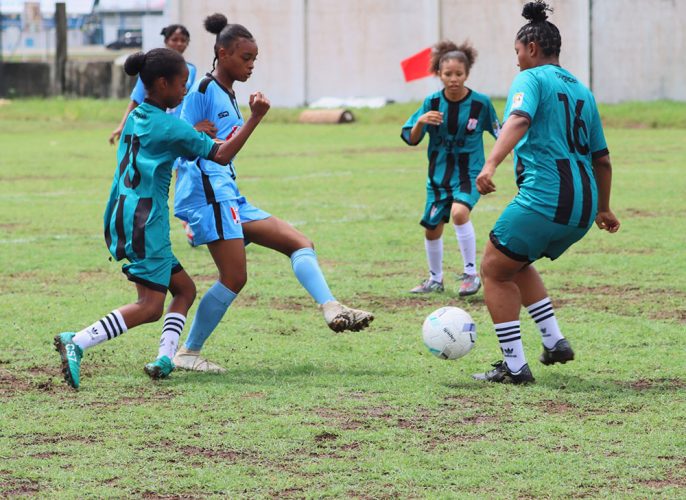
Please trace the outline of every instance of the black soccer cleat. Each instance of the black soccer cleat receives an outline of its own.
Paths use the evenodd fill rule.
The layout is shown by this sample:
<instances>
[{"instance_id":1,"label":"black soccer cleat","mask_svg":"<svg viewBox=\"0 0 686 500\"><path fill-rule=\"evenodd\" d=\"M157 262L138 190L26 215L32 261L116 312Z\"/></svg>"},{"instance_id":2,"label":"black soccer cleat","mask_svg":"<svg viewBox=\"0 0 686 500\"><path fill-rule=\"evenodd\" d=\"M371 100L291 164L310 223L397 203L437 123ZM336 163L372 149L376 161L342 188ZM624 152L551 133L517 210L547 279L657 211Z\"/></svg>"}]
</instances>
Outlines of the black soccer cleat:
<instances>
[{"instance_id":1,"label":"black soccer cleat","mask_svg":"<svg viewBox=\"0 0 686 500\"><path fill-rule=\"evenodd\" d=\"M543 351L539 358L540 362L545 365L551 365L557 363L563 364L574 359L574 353L567 339L563 338L558 341L552 349L549 349L543 346Z\"/></svg>"},{"instance_id":2,"label":"black soccer cleat","mask_svg":"<svg viewBox=\"0 0 686 500\"><path fill-rule=\"evenodd\" d=\"M517 372L512 372L508 367L505 361L499 361L491 365L495 368L485 373L479 373L472 376L475 380L479 380L499 383L522 384L527 384L535 382L535 380L529 368L528 364L526 364Z\"/></svg>"}]
</instances>

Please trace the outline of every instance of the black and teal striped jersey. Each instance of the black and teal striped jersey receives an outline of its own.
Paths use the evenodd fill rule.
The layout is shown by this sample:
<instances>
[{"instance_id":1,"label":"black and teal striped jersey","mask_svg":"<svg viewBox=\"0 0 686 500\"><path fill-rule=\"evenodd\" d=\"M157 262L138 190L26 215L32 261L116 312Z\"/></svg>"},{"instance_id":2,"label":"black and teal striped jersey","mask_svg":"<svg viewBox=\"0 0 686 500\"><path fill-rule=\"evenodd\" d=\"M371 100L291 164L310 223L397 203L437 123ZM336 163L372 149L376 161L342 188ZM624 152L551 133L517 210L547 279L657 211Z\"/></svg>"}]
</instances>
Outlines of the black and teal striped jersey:
<instances>
[{"instance_id":1,"label":"black and teal striped jersey","mask_svg":"<svg viewBox=\"0 0 686 500\"><path fill-rule=\"evenodd\" d=\"M578 81L574 75L557 65L545 65L522 71L513 81L506 106L505 121L509 115L525 116L530 122L529 129L514 149L515 174L519 192L515 198L516 202L537 212L556 223L587 228L593 221L597 210L598 196L592 164L592 160L609 154L596 102L590 90Z\"/></svg>"},{"instance_id":2,"label":"black and teal striped jersey","mask_svg":"<svg viewBox=\"0 0 686 500\"><path fill-rule=\"evenodd\" d=\"M146 100L129 114L121 135L117 156L117 164L104 217L104 226L106 243L114 259L141 260L148 257L168 257L172 255L169 237L169 218L168 195L174 161L179 157L214 157L219 146L207 135L196 131L192 126Z\"/></svg>"},{"instance_id":3,"label":"black and teal striped jersey","mask_svg":"<svg viewBox=\"0 0 686 500\"><path fill-rule=\"evenodd\" d=\"M484 163L483 133L487 132L496 138L499 130L499 122L491 101L487 96L469 89L467 94L461 101L449 101L442 90L430 95L425 99L422 105L407 121L402 129L401 136L404 141L409 144L411 130L423 114L433 110L443 112L443 122L439 126L425 125L422 130L421 141L426 133L429 133L428 160L429 158L427 189L429 201L440 201L453 199L456 192L472 189L472 181L480 172Z\"/></svg>"}]
</instances>

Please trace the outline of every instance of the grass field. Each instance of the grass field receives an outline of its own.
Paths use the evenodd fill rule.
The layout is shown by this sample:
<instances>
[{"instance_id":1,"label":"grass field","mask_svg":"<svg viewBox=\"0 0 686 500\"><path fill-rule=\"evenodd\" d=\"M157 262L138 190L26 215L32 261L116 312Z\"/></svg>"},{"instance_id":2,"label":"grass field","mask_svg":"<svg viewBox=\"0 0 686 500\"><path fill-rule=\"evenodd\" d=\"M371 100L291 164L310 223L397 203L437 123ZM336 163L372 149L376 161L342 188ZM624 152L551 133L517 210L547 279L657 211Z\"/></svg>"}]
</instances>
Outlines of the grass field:
<instances>
[{"instance_id":1,"label":"grass field","mask_svg":"<svg viewBox=\"0 0 686 500\"><path fill-rule=\"evenodd\" d=\"M115 163L107 138L121 116L125 101L15 101L0 110L0 496L200 498L212 497L507 498L683 498L686 494L686 359L683 341L686 328L686 187L685 104L666 103L605 106L602 110L614 166L613 208L624 225L616 236L594 230L559 260L537 264L553 298L561 326L577 352L577 361L563 366L545 367L536 362L541 342L533 321L522 316L525 349L538 383L527 387L484 385L469 378L500 357L482 296L461 300L454 291L460 259L455 241L446 233L447 294L425 298L410 297L405 291L426 275L422 232L418 222L424 204L425 148L407 148L399 138L399 127L415 106L398 104L379 111L360 111L355 125L315 126L293 124L297 111L277 110L258 130L237 160L240 187L253 203L289 221L315 241L323 269L338 299L376 312L376 320L367 332L334 336L292 274L287 258L254 246L248 247L249 282L204 350L209 357L230 369L224 376L177 372L168 380L152 384L141 368L156 356L160 324L142 326L85 354L80 393L69 390L61 381L57 354L52 349L52 337L60 331L80 329L134 298L133 288L109 259L102 237L102 213ZM439 361L421 343L420 328L426 314L445 304L463 307L476 319L479 337L474 351L457 362ZM480 248L499 213L515 192L510 162L497 172L498 192L481 199L473 216ZM187 247L180 227L172 226L174 250L203 293L216 278L208 251Z\"/></svg>"}]
</instances>

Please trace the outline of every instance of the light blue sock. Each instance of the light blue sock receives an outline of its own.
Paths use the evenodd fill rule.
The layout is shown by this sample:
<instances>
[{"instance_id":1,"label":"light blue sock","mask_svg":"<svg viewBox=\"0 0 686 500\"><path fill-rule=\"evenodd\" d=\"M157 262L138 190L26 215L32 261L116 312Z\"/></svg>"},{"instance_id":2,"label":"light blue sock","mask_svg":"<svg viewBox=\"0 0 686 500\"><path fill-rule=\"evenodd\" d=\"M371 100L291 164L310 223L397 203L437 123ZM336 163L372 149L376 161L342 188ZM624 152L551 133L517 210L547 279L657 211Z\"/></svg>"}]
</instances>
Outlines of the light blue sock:
<instances>
[{"instance_id":1,"label":"light blue sock","mask_svg":"<svg viewBox=\"0 0 686 500\"><path fill-rule=\"evenodd\" d=\"M190 350L196 351L201 350L205 342L214 330L237 295L217 280L209 289L200 302L198 308L191 326L189 335L185 343L185 347Z\"/></svg>"},{"instance_id":2,"label":"light blue sock","mask_svg":"<svg viewBox=\"0 0 686 500\"><path fill-rule=\"evenodd\" d=\"M293 270L298 280L318 304L323 304L327 302L335 300L322 273L317 260L316 254L312 248L303 248L294 252L291 256L291 261Z\"/></svg>"}]
</instances>

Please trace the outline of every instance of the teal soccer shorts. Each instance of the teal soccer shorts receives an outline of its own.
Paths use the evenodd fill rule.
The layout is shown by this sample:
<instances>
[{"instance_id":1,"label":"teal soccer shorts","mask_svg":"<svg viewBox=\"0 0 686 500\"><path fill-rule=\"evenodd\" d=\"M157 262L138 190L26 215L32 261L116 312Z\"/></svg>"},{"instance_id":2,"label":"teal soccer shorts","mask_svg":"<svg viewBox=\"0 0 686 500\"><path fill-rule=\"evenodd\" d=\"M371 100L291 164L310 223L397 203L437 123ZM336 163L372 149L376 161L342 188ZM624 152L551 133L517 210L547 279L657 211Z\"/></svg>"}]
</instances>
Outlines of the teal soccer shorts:
<instances>
[{"instance_id":1,"label":"teal soccer shorts","mask_svg":"<svg viewBox=\"0 0 686 500\"><path fill-rule=\"evenodd\" d=\"M472 182L472 189L470 193L462 192L454 192L454 198L438 201L434 201L427 199L423 216L419 224L428 229L435 229L441 223L446 223L450 221L451 208L454 203L458 203L466 206L471 211L478 201L480 197L480 195L476 188L474 179Z\"/></svg>"},{"instance_id":2,"label":"teal soccer shorts","mask_svg":"<svg viewBox=\"0 0 686 500\"><path fill-rule=\"evenodd\" d=\"M515 260L526 262L533 262L542 257L547 257L553 260L559 257L573 244L582 238L588 231L592 224L585 228L563 225L552 221L540 214L520 205L513 200L505 209L499 218L490 234L490 240L502 253ZM595 213L591 219L595 221Z\"/></svg>"},{"instance_id":3,"label":"teal soccer shorts","mask_svg":"<svg viewBox=\"0 0 686 500\"><path fill-rule=\"evenodd\" d=\"M147 287L156 291L166 293L172 275L184 269L174 255L170 257L152 257L130 262L122 267L122 272L126 275L129 280Z\"/></svg>"}]
</instances>

